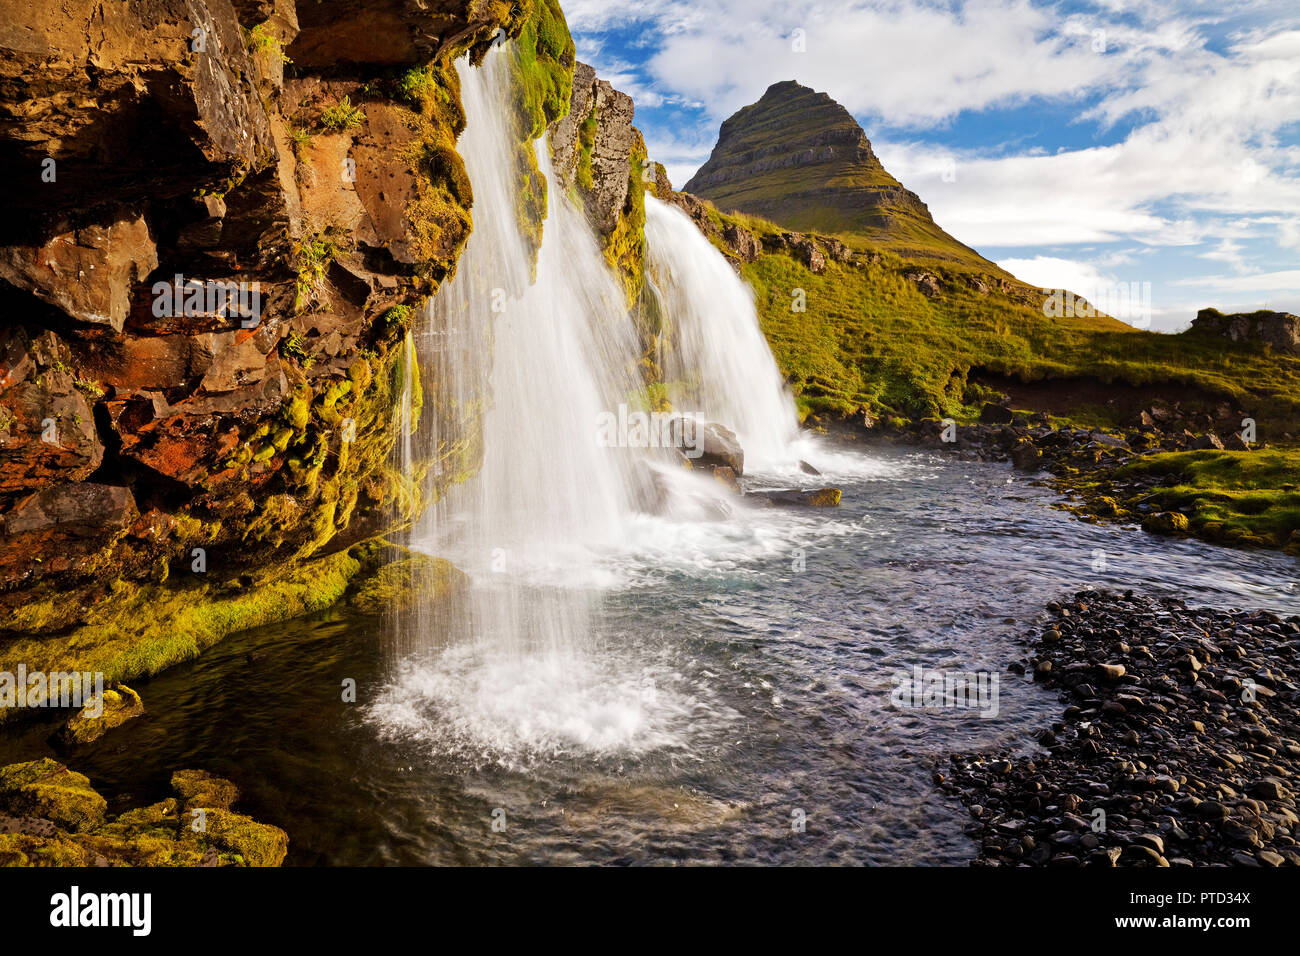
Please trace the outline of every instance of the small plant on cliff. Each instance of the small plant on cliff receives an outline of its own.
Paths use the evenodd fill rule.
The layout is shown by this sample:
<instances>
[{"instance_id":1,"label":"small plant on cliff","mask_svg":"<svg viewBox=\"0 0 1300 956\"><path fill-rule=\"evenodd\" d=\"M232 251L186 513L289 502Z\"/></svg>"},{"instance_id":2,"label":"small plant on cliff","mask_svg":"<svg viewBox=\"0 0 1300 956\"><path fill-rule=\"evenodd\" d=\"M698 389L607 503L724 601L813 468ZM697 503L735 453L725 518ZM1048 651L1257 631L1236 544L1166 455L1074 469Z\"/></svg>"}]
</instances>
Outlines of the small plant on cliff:
<instances>
[{"instance_id":1,"label":"small plant on cliff","mask_svg":"<svg viewBox=\"0 0 1300 956\"><path fill-rule=\"evenodd\" d=\"M380 315L379 319L381 327L386 334L391 332L404 333L410 326L413 314L412 309L405 305L398 305L390 308Z\"/></svg>"},{"instance_id":2,"label":"small plant on cliff","mask_svg":"<svg viewBox=\"0 0 1300 956\"><path fill-rule=\"evenodd\" d=\"M280 343L279 351L283 357L296 359L303 369L311 368L314 363L314 358L308 354L304 346L304 340L302 334L292 330Z\"/></svg>"},{"instance_id":3,"label":"small plant on cliff","mask_svg":"<svg viewBox=\"0 0 1300 956\"><path fill-rule=\"evenodd\" d=\"M301 244L297 253L297 278L296 282L295 311L300 313L310 305L319 304L323 295L326 276L329 265L339 251L335 243L325 238L314 238Z\"/></svg>"},{"instance_id":4,"label":"small plant on cliff","mask_svg":"<svg viewBox=\"0 0 1300 956\"><path fill-rule=\"evenodd\" d=\"M397 97L403 100L418 109L422 108L425 99L434 89L433 79L428 70L422 67L413 67L402 73L396 82Z\"/></svg>"},{"instance_id":5,"label":"small plant on cliff","mask_svg":"<svg viewBox=\"0 0 1300 956\"><path fill-rule=\"evenodd\" d=\"M105 394L105 390L98 382L90 380L78 379L75 382L75 387L93 401L99 399Z\"/></svg>"},{"instance_id":6,"label":"small plant on cliff","mask_svg":"<svg viewBox=\"0 0 1300 956\"><path fill-rule=\"evenodd\" d=\"M344 96L338 103L325 108L321 117L321 122L325 129L334 132L350 131L359 127L365 119L364 112L358 107L352 105L349 96Z\"/></svg>"},{"instance_id":7,"label":"small plant on cliff","mask_svg":"<svg viewBox=\"0 0 1300 956\"><path fill-rule=\"evenodd\" d=\"M267 25L263 23L255 26L250 30L245 31L247 48L251 52L255 54L266 53L268 58L278 60L286 65L292 62L289 57L285 54L282 42L267 31Z\"/></svg>"}]
</instances>

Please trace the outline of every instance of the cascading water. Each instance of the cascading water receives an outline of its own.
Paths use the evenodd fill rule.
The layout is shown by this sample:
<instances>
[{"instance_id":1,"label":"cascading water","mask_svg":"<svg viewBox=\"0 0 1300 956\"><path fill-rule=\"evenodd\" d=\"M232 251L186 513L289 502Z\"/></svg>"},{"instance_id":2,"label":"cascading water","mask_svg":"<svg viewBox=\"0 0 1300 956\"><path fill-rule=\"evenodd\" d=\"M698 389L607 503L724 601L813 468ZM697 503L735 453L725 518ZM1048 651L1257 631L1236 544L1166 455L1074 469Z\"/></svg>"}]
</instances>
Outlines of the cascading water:
<instances>
[{"instance_id":1,"label":"cascading water","mask_svg":"<svg viewBox=\"0 0 1300 956\"><path fill-rule=\"evenodd\" d=\"M538 163L547 180L548 212L534 278L529 244L520 229L509 46L491 50L478 70L458 65L468 125L459 142L474 192L474 229L453 278L433 299L418 343L426 398L420 439L405 450L407 474L464 444L481 426L482 464L474 477L449 487L411 534L412 548L450 559L471 578L464 598L429 601L404 623L396 678L369 713L386 735L418 738L439 752L513 765L575 750L620 758L652 751L680 752L686 738L729 723L732 711L713 706L712 674L694 674L657 642L610 626L608 590L641 578L647 562L659 562L665 549L725 551L745 542L768 549L772 536L719 520L736 502L713 478L684 471L663 448L610 447L598 423L634 401L639 343L620 285L607 264L590 223L554 174L546 140L536 143ZM648 269L674 335L670 368L679 384L677 409L734 429L757 467L789 461L796 426L793 406L760 331L749 291L707 239L679 212L647 198ZM428 477L426 497L435 499L446 475Z\"/></svg>"},{"instance_id":2,"label":"cascading water","mask_svg":"<svg viewBox=\"0 0 1300 956\"><path fill-rule=\"evenodd\" d=\"M434 604L415 617L416 639L399 642L399 651L433 642L432 658L405 657L399 678L375 713L390 730L423 732L434 726L442 744L495 756L581 747L598 751L657 744L662 736L654 715L647 713L642 673L613 673L617 655L592 653L597 641L592 619L600 550L614 546L645 491L646 474L636 453L597 444L597 421L633 394L636 339L621 293L584 215L566 196L551 168L548 146L539 140L536 156L548 183L548 218L532 284L531 255L517 224L515 151L508 47L491 51L479 69L460 68L468 126L459 143L473 184L475 227L454 277L431 302L426 335L427 393L448 408L457 429L470 422L478 402L489 403L482 420L483 463L475 478L451 488L412 535L412 547L449 558L469 574L473 584L466 601ZM429 456L456 436L435 436L411 454ZM671 700L656 698L661 714L671 710Z\"/></svg>"},{"instance_id":3,"label":"cascading water","mask_svg":"<svg viewBox=\"0 0 1300 956\"><path fill-rule=\"evenodd\" d=\"M746 469L761 470L783 464L791 459L790 444L797 436L797 418L791 396L785 386L759 325L752 292L722 255L681 210L646 195L647 270L676 340L667 352L665 370L674 407L708 421L716 421L735 431L746 454Z\"/></svg>"}]
</instances>

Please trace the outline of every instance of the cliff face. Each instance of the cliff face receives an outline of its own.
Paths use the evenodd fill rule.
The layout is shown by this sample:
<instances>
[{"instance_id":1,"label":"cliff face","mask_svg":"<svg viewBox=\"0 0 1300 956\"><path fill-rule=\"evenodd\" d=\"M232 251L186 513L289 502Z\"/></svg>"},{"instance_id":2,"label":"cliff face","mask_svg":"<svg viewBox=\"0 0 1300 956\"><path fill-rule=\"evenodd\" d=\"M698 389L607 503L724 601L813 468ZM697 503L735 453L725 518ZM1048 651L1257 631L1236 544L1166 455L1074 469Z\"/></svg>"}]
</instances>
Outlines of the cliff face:
<instances>
[{"instance_id":1,"label":"cliff face","mask_svg":"<svg viewBox=\"0 0 1300 956\"><path fill-rule=\"evenodd\" d=\"M391 465L402 394L414 373L404 335L426 299L451 274L472 226L472 189L454 143L464 125L453 59L481 56L500 33L519 38L521 74L527 89L541 89L520 140L559 118L567 105L573 46L554 0L510 3L463 0L132 0L107 5L90 0L43 4L0 0L0 189L9 212L0 231L0 535L0 633L34 635L107 625L93 608L111 590L121 609L150 587L152 607L210 605L214 594L286 586L285 573L331 580L345 548L400 525L420 508L420 476L402 476ZM471 433L445 442L429 465L451 482L475 469L477 442ZM125 672L145 670L127 642L95 662ZM155 612L125 630L158 642ZM283 615L319 604L307 593ZM419 427L432 428L439 408L433 402ZM259 606L253 624L275 612Z\"/></svg>"},{"instance_id":2,"label":"cliff face","mask_svg":"<svg viewBox=\"0 0 1300 956\"><path fill-rule=\"evenodd\" d=\"M597 77L591 65L576 64L569 112L549 130L556 175L579 196L594 227L602 238L606 260L619 276L643 341L645 356L642 372L647 383L657 379L659 371L648 358L656 352L661 326L645 293L644 274L645 246L645 193L654 190L663 167L650 163L642 133L633 125L634 105L631 98Z\"/></svg>"},{"instance_id":3,"label":"cliff face","mask_svg":"<svg viewBox=\"0 0 1300 956\"><path fill-rule=\"evenodd\" d=\"M759 101L744 108L725 121L711 156L682 190L712 201L722 210L757 215L795 230L857 236L908 257L965 263L999 274L997 267L938 228L921 198L901 185L880 163L860 126L844 108L824 94L790 81L773 84Z\"/></svg>"}]
</instances>

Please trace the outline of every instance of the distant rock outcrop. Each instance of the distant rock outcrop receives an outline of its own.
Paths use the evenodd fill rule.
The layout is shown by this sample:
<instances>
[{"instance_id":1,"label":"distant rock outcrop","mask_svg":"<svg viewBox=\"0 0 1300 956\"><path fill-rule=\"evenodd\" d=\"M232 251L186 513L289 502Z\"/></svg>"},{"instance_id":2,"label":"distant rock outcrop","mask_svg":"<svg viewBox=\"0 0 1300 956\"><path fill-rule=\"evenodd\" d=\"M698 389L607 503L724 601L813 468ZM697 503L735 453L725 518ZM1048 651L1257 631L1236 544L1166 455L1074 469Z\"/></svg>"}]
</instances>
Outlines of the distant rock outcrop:
<instances>
[{"instance_id":1,"label":"distant rock outcrop","mask_svg":"<svg viewBox=\"0 0 1300 956\"><path fill-rule=\"evenodd\" d=\"M1300 356L1300 316L1291 313L1262 310L1251 313L1224 314L1213 308L1201 309L1191 326L1193 330L1216 334L1238 343L1267 345L1277 352Z\"/></svg>"}]
</instances>

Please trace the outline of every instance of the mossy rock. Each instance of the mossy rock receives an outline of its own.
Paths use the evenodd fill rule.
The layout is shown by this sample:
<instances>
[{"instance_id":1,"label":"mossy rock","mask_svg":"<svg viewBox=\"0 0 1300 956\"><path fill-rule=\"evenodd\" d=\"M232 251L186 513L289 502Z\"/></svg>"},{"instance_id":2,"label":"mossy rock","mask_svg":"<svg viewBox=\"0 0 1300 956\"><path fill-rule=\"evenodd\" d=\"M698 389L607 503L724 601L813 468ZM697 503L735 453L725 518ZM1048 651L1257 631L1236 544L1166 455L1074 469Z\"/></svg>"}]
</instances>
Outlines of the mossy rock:
<instances>
[{"instance_id":1,"label":"mossy rock","mask_svg":"<svg viewBox=\"0 0 1300 956\"><path fill-rule=\"evenodd\" d=\"M109 731L145 713L143 702L135 691L123 685L104 690L102 697L102 709L99 701L91 700L60 731L59 742L66 746L84 745L93 742Z\"/></svg>"},{"instance_id":2,"label":"mossy rock","mask_svg":"<svg viewBox=\"0 0 1300 956\"><path fill-rule=\"evenodd\" d=\"M385 611L408 611L416 607L423 600L441 600L468 587L468 577L446 559L412 553L409 557L386 564L360 585L350 598L350 603L359 610L369 613Z\"/></svg>"},{"instance_id":3,"label":"mossy rock","mask_svg":"<svg viewBox=\"0 0 1300 956\"><path fill-rule=\"evenodd\" d=\"M0 833L0 867L82 867L92 865L95 861L92 854L67 836L46 837L27 833Z\"/></svg>"},{"instance_id":4,"label":"mossy rock","mask_svg":"<svg viewBox=\"0 0 1300 956\"><path fill-rule=\"evenodd\" d=\"M91 786L87 777L50 758L42 759L0 767L0 810L9 815L20 817L39 817L71 831L88 830L103 823L107 802Z\"/></svg>"},{"instance_id":5,"label":"mossy rock","mask_svg":"<svg viewBox=\"0 0 1300 956\"><path fill-rule=\"evenodd\" d=\"M277 827L257 822L248 817L225 810L215 809L205 811L205 830L199 834L201 842L205 842L225 852L223 856L229 855L239 858L231 862L240 862L249 867L275 867L281 865L288 851L288 836L285 831Z\"/></svg>"},{"instance_id":6,"label":"mossy rock","mask_svg":"<svg viewBox=\"0 0 1300 956\"><path fill-rule=\"evenodd\" d=\"M1163 512L1150 515L1143 519L1142 526L1145 530L1154 533L1171 535L1178 534L1187 534L1191 528L1188 518L1184 515L1176 512Z\"/></svg>"},{"instance_id":7,"label":"mossy rock","mask_svg":"<svg viewBox=\"0 0 1300 956\"><path fill-rule=\"evenodd\" d=\"M824 488L812 492L809 496L809 505L815 507L836 507L840 505L842 494L842 490L838 488Z\"/></svg>"},{"instance_id":8,"label":"mossy rock","mask_svg":"<svg viewBox=\"0 0 1300 956\"><path fill-rule=\"evenodd\" d=\"M1092 502L1092 509L1095 514L1102 517L1119 517L1122 513L1122 509L1117 500L1113 497L1099 496Z\"/></svg>"},{"instance_id":9,"label":"mossy rock","mask_svg":"<svg viewBox=\"0 0 1300 956\"><path fill-rule=\"evenodd\" d=\"M0 768L0 814L16 818L0 821L0 866L78 866L101 865L174 867L220 865L247 866L279 866L288 852L288 833L277 827L260 823L228 809L239 794L233 783L203 771L180 771L172 776L173 786L181 796L125 812L109 822L104 819L105 801L90 787L87 778L50 759L43 759Z\"/></svg>"},{"instance_id":10,"label":"mossy rock","mask_svg":"<svg viewBox=\"0 0 1300 956\"><path fill-rule=\"evenodd\" d=\"M228 810L238 798L238 789L229 781L215 776L206 771L198 770L185 770L174 773L171 779L171 786L180 797L185 809L198 808L211 808Z\"/></svg>"},{"instance_id":11,"label":"mossy rock","mask_svg":"<svg viewBox=\"0 0 1300 956\"><path fill-rule=\"evenodd\" d=\"M142 585L120 580L111 588L109 597L96 603L85 616L85 623L64 634L18 639L0 649L0 670L14 671L21 661L34 670L103 673L107 681L123 681L154 674L171 665L191 659L231 633L323 610L341 599L361 565L344 551L330 556L273 568L249 584L223 587L219 580L193 579L178 584ZM53 591L42 600L42 606L29 605L22 610L39 623L45 605L54 606L63 599ZM18 708L0 708L0 721L15 714Z\"/></svg>"}]
</instances>

